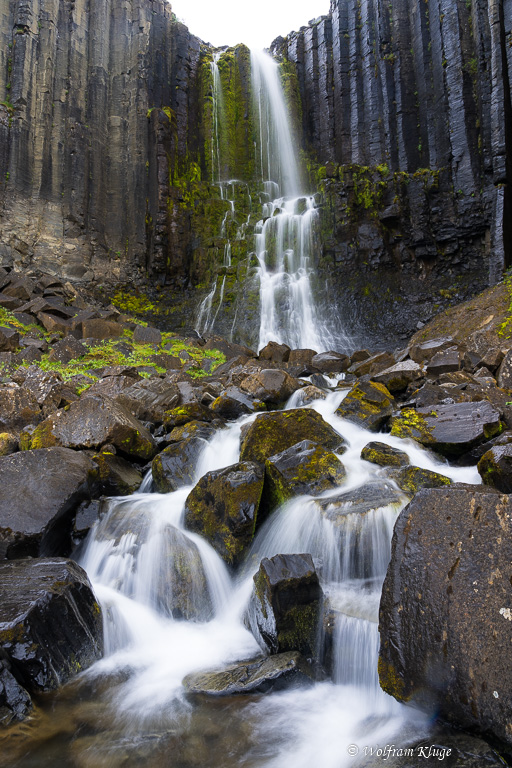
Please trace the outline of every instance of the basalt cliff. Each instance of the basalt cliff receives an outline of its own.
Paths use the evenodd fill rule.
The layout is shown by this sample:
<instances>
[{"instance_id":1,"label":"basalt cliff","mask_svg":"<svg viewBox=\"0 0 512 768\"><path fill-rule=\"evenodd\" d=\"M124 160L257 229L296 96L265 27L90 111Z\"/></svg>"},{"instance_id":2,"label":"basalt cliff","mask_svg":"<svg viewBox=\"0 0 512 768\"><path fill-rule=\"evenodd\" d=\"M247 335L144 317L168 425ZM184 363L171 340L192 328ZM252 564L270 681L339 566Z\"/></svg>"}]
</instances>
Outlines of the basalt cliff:
<instances>
[{"instance_id":1,"label":"basalt cliff","mask_svg":"<svg viewBox=\"0 0 512 768\"><path fill-rule=\"evenodd\" d=\"M322 230L315 264L319 289L350 332L363 328L368 338L400 339L437 311L497 281L512 259L510 183L512 155L512 7L501 0L394 0L332 0L330 14L271 44L280 61L283 81L301 144L304 175L311 192L318 191ZM227 208L212 180L212 50L175 19L171 5L161 0L61 0L0 0L0 255L3 266L46 271L74 280L160 285L174 298L176 324L190 322L200 297L223 266L222 221ZM225 177L255 182L250 54L243 45L224 51L219 60L229 140L223 162ZM251 228L239 243L232 256L228 301L251 274ZM234 323L227 307L225 324L220 313L218 331L223 332ZM247 297L239 317L254 310L254 296ZM238 202L242 216L248 215L250 194ZM253 341L244 331L242 341Z\"/></svg>"}]
</instances>

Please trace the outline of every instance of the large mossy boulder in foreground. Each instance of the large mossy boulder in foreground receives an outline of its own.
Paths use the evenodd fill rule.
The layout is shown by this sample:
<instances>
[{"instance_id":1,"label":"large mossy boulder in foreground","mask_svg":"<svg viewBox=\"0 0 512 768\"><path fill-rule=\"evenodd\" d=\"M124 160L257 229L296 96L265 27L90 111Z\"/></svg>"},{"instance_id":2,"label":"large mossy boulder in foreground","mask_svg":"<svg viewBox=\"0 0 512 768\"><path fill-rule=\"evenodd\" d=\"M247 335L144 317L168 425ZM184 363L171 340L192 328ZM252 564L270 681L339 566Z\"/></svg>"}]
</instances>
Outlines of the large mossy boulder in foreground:
<instances>
[{"instance_id":1,"label":"large mossy boulder in foreground","mask_svg":"<svg viewBox=\"0 0 512 768\"><path fill-rule=\"evenodd\" d=\"M131 458L148 461L156 454L156 445L150 433L127 409L111 400L98 396L90 396L73 403L66 409L58 411L50 416L35 429L31 437L30 448L43 448L58 445L75 449L97 449L106 443L114 445L119 452Z\"/></svg>"},{"instance_id":2,"label":"large mossy boulder in foreground","mask_svg":"<svg viewBox=\"0 0 512 768\"><path fill-rule=\"evenodd\" d=\"M344 440L315 410L300 408L289 411L282 411L260 414L252 423L242 430L241 452L240 457L242 461L255 461L263 464L267 459L291 447L304 440L311 440L329 451L344 452Z\"/></svg>"},{"instance_id":3,"label":"large mossy boulder in foreground","mask_svg":"<svg viewBox=\"0 0 512 768\"><path fill-rule=\"evenodd\" d=\"M264 479L264 470L261 465L246 461L218 470L206 473L195 486L187 498L185 509L185 523L187 528L204 536L228 565L235 566L239 564L252 540L255 532Z\"/></svg>"},{"instance_id":4,"label":"large mossy boulder in foreground","mask_svg":"<svg viewBox=\"0 0 512 768\"><path fill-rule=\"evenodd\" d=\"M336 488L344 481L346 474L344 466L334 453L326 450L321 446L309 440L305 440L266 460L265 467L265 487L264 492L268 506L274 508L295 496L302 495L318 496L326 491Z\"/></svg>"},{"instance_id":5,"label":"large mossy boulder in foreground","mask_svg":"<svg viewBox=\"0 0 512 768\"><path fill-rule=\"evenodd\" d=\"M405 410L391 422L391 434L403 438L412 438L423 445L445 455L460 455L468 451L474 446L499 434L502 429L499 412L489 401L484 400L476 402L464 402Z\"/></svg>"},{"instance_id":6,"label":"large mossy boulder in foreground","mask_svg":"<svg viewBox=\"0 0 512 768\"><path fill-rule=\"evenodd\" d=\"M83 500L90 499L96 486L98 469L87 455L60 447L26 451L0 458L0 559L31 556L63 554L69 544L68 538L74 512Z\"/></svg>"},{"instance_id":7,"label":"large mossy boulder in foreground","mask_svg":"<svg viewBox=\"0 0 512 768\"><path fill-rule=\"evenodd\" d=\"M261 561L259 569L254 578L254 586L247 614L247 622L259 642L273 654L289 651L298 651L308 658L315 656L317 632L322 596L322 592L311 554L293 554L291 555L277 555L269 559L265 558Z\"/></svg>"},{"instance_id":8,"label":"large mossy boulder in foreground","mask_svg":"<svg viewBox=\"0 0 512 768\"><path fill-rule=\"evenodd\" d=\"M359 426L374 432L378 431L391 416L395 402L393 397L384 385L373 381L359 383L351 389L336 411L336 415L354 423Z\"/></svg>"},{"instance_id":9,"label":"large mossy boulder in foreground","mask_svg":"<svg viewBox=\"0 0 512 768\"><path fill-rule=\"evenodd\" d=\"M190 694L206 694L212 696L224 696L240 694L265 693L282 689L291 686L310 684L314 681L310 665L299 652L288 652L268 657L261 657L247 661L238 662L221 669L191 674L184 678L183 683L186 692Z\"/></svg>"},{"instance_id":10,"label":"large mossy boulder in foreground","mask_svg":"<svg viewBox=\"0 0 512 768\"><path fill-rule=\"evenodd\" d=\"M0 564L0 653L7 661L18 683L30 693L53 690L89 666L101 656L103 648L102 614L86 574L80 566L69 560L57 558L19 560Z\"/></svg>"},{"instance_id":11,"label":"large mossy boulder in foreground","mask_svg":"<svg viewBox=\"0 0 512 768\"><path fill-rule=\"evenodd\" d=\"M489 488L422 489L399 517L394 530L391 559L384 585L380 608L380 627L381 643L379 671L381 685L385 691L400 701L424 707L461 728L488 735L512 746L512 667L510 663L512 632L511 568L512 556L512 499Z\"/></svg>"}]
</instances>

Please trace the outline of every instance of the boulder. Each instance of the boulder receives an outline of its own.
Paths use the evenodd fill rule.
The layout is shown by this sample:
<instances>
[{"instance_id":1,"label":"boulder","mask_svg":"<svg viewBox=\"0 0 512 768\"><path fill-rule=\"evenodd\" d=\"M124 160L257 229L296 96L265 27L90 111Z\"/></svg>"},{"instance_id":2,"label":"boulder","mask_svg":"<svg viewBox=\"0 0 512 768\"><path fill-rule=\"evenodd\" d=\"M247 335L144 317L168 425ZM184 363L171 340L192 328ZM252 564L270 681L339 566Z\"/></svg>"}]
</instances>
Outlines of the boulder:
<instances>
[{"instance_id":1,"label":"boulder","mask_svg":"<svg viewBox=\"0 0 512 768\"><path fill-rule=\"evenodd\" d=\"M422 378L424 374L421 366L410 359L398 363L383 371L372 376L372 380L382 384L392 393L403 392L413 382L415 382Z\"/></svg>"},{"instance_id":2,"label":"boulder","mask_svg":"<svg viewBox=\"0 0 512 768\"><path fill-rule=\"evenodd\" d=\"M451 335L434 339L431 339L422 343L414 344L409 351L409 355L412 360L420 364L428 362L438 353L454 345L454 341Z\"/></svg>"},{"instance_id":3,"label":"boulder","mask_svg":"<svg viewBox=\"0 0 512 768\"><path fill-rule=\"evenodd\" d=\"M384 385L371 381L357 383L349 392L336 411L338 416L374 432L378 431L391 416L395 402L393 397Z\"/></svg>"},{"instance_id":4,"label":"boulder","mask_svg":"<svg viewBox=\"0 0 512 768\"><path fill-rule=\"evenodd\" d=\"M155 424L163 423L165 412L175 408L180 400L179 390L176 385L170 383L164 379L152 378L133 382L115 397L116 401L126 408L137 418L143 421L149 421Z\"/></svg>"},{"instance_id":5,"label":"boulder","mask_svg":"<svg viewBox=\"0 0 512 768\"><path fill-rule=\"evenodd\" d=\"M250 375L242 381L240 386L242 390L248 393L254 398L275 406L283 404L296 390L301 388L302 384L297 380L284 371L273 369L266 369Z\"/></svg>"},{"instance_id":6,"label":"boulder","mask_svg":"<svg viewBox=\"0 0 512 768\"><path fill-rule=\"evenodd\" d=\"M36 428L32 436L31 448L42 448L57 445L76 449L91 448L97 449L107 443L114 445L119 451L129 457L148 461L156 452L156 445L149 431L122 406L107 398L87 395L78 401L70 405L68 409L58 411L50 416Z\"/></svg>"},{"instance_id":7,"label":"boulder","mask_svg":"<svg viewBox=\"0 0 512 768\"><path fill-rule=\"evenodd\" d=\"M53 345L47 359L53 362L59 362L66 364L72 360L77 359L86 354L88 350L83 344L72 335L65 336L65 338Z\"/></svg>"},{"instance_id":8,"label":"boulder","mask_svg":"<svg viewBox=\"0 0 512 768\"><path fill-rule=\"evenodd\" d=\"M409 458L407 454L384 443L375 441L367 444L361 451L361 459L382 466L401 467L409 464Z\"/></svg>"},{"instance_id":9,"label":"boulder","mask_svg":"<svg viewBox=\"0 0 512 768\"><path fill-rule=\"evenodd\" d=\"M438 473L428 470L413 466L408 466L393 470L388 475L403 491L409 495L413 496L422 488L440 488L451 484L452 482L450 478Z\"/></svg>"},{"instance_id":10,"label":"boulder","mask_svg":"<svg viewBox=\"0 0 512 768\"><path fill-rule=\"evenodd\" d=\"M355 374L358 378L367 375L372 376L394 365L396 363L394 356L386 352L381 352L359 362L352 363L348 370L350 373Z\"/></svg>"},{"instance_id":11,"label":"boulder","mask_svg":"<svg viewBox=\"0 0 512 768\"><path fill-rule=\"evenodd\" d=\"M0 352L17 352L20 348L20 338L18 332L11 328L0 326Z\"/></svg>"},{"instance_id":12,"label":"boulder","mask_svg":"<svg viewBox=\"0 0 512 768\"><path fill-rule=\"evenodd\" d=\"M227 420L235 420L244 415L246 415L252 412L252 410L246 403L239 399L233 398L226 394L221 394L220 396L214 399L209 407L210 409L215 415Z\"/></svg>"},{"instance_id":13,"label":"boulder","mask_svg":"<svg viewBox=\"0 0 512 768\"><path fill-rule=\"evenodd\" d=\"M138 324L135 328L133 335L133 341L135 342L160 345L162 342L162 333L156 328L149 326L146 327Z\"/></svg>"},{"instance_id":14,"label":"boulder","mask_svg":"<svg viewBox=\"0 0 512 768\"><path fill-rule=\"evenodd\" d=\"M205 440L200 437L191 437L170 445L152 460L152 472L155 489L160 493L166 493L177 490L182 487L192 485L195 478L198 459L207 444Z\"/></svg>"},{"instance_id":15,"label":"boulder","mask_svg":"<svg viewBox=\"0 0 512 768\"><path fill-rule=\"evenodd\" d=\"M241 449L240 457L242 461L255 461L263 464L269 457L279 453L304 440L309 439L326 449L340 453L344 451L344 440L317 412L310 409L296 409L294 410L259 414L253 422L242 430Z\"/></svg>"},{"instance_id":16,"label":"boulder","mask_svg":"<svg viewBox=\"0 0 512 768\"><path fill-rule=\"evenodd\" d=\"M173 428L167 437L168 443L179 442L194 437L209 441L216 433L216 428L211 424L200 421L192 421L185 424L185 425Z\"/></svg>"},{"instance_id":17,"label":"boulder","mask_svg":"<svg viewBox=\"0 0 512 768\"><path fill-rule=\"evenodd\" d=\"M340 485L344 480L346 475L344 466L335 454L326 450L321 446L309 440L305 440L270 458L265 462L265 483L264 494L265 502L271 510L294 496L303 495L317 496Z\"/></svg>"},{"instance_id":18,"label":"boulder","mask_svg":"<svg viewBox=\"0 0 512 768\"><path fill-rule=\"evenodd\" d=\"M5 385L0 387L0 429L4 432L13 432L17 433L29 424L38 424L41 420L42 414L37 400L31 392L11 382Z\"/></svg>"},{"instance_id":19,"label":"boulder","mask_svg":"<svg viewBox=\"0 0 512 768\"><path fill-rule=\"evenodd\" d=\"M2 479L0 486L0 559L31 556L62 554L68 546L68 536L74 512L80 503L94 494L97 483L97 470L89 457L66 448L56 447L40 450L24 451L0 458L0 472Z\"/></svg>"},{"instance_id":20,"label":"boulder","mask_svg":"<svg viewBox=\"0 0 512 768\"><path fill-rule=\"evenodd\" d=\"M322 597L322 592L311 554L292 554L290 555L277 555L269 559L265 558L261 561L259 569L254 578L254 586L246 619L258 642L272 654L294 651L298 651L309 658L315 656L318 624Z\"/></svg>"},{"instance_id":21,"label":"boulder","mask_svg":"<svg viewBox=\"0 0 512 768\"><path fill-rule=\"evenodd\" d=\"M44 371L35 365L31 365L28 369L26 377L23 385L23 389L31 393L36 399L38 404L43 410L43 414L46 416L57 409L61 404L63 394L63 390L67 388L59 374L51 371Z\"/></svg>"},{"instance_id":22,"label":"boulder","mask_svg":"<svg viewBox=\"0 0 512 768\"><path fill-rule=\"evenodd\" d=\"M435 377L445 373L454 372L460 370L464 353L456 346L452 346L436 353L427 364L426 371L428 376Z\"/></svg>"},{"instance_id":23,"label":"boulder","mask_svg":"<svg viewBox=\"0 0 512 768\"><path fill-rule=\"evenodd\" d=\"M497 376L497 383L500 388L505 389L512 390L512 348L506 354L499 368Z\"/></svg>"},{"instance_id":24,"label":"boulder","mask_svg":"<svg viewBox=\"0 0 512 768\"><path fill-rule=\"evenodd\" d=\"M102 340L121 337L124 332L124 326L118 323L99 318L85 319L80 323L81 335L82 339L91 339Z\"/></svg>"},{"instance_id":25,"label":"boulder","mask_svg":"<svg viewBox=\"0 0 512 768\"><path fill-rule=\"evenodd\" d=\"M404 438L412 438L444 455L459 455L465 453L475 445L491 438L501 431L500 411L487 401L440 404L432 408L405 409L398 417L391 420L391 434Z\"/></svg>"},{"instance_id":26,"label":"boulder","mask_svg":"<svg viewBox=\"0 0 512 768\"><path fill-rule=\"evenodd\" d=\"M11 433L4 432L0 434L0 457L8 455L14 453L18 450L18 441L15 435Z\"/></svg>"},{"instance_id":27,"label":"boulder","mask_svg":"<svg viewBox=\"0 0 512 768\"><path fill-rule=\"evenodd\" d=\"M478 471L482 478L483 483L497 489L501 492L507 494L512 492L512 445L510 444L494 446L484 454L478 463Z\"/></svg>"},{"instance_id":28,"label":"boulder","mask_svg":"<svg viewBox=\"0 0 512 768\"><path fill-rule=\"evenodd\" d=\"M0 726L5 726L22 720L28 715L32 708L32 703L29 693L18 682L11 672L10 664L3 658L0 662Z\"/></svg>"},{"instance_id":29,"label":"boulder","mask_svg":"<svg viewBox=\"0 0 512 768\"><path fill-rule=\"evenodd\" d=\"M316 386L307 386L302 389L297 393L297 397L296 406L303 406L320 399L326 399L326 394L320 389Z\"/></svg>"},{"instance_id":30,"label":"boulder","mask_svg":"<svg viewBox=\"0 0 512 768\"><path fill-rule=\"evenodd\" d=\"M130 463L121 457L108 450L103 449L101 452L93 457L93 461L98 468L98 478L101 485L101 493L108 496L126 496L135 493L142 483L142 473Z\"/></svg>"},{"instance_id":31,"label":"boulder","mask_svg":"<svg viewBox=\"0 0 512 768\"><path fill-rule=\"evenodd\" d=\"M208 621L212 616L213 611L211 597L202 561L197 545L182 532L173 526L167 525L161 535L163 554L161 561L163 566L157 574L155 586L155 601L158 611L177 620L187 620Z\"/></svg>"},{"instance_id":32,"label":"boulder","mask_svg":"<svg viewBox=\"0 0 512 768\"><path fill-rule=\"evenodd\" d=\"M225 468L207 473L200 479L187 498L185 508L185 523L188 529L203 535L227 564L235 567L239 564L252 540L255 532L264 479L263 467L255 463L246 461Z\"/></svg>"},{"instance_id":33,"label":"boulder","mask_svg":"<svg viewBox=\"0 0 512 768\"><path fill-rule=\"evenodd\" d=\"M268 693L286 688L312 684L313 678L310 665L300 653L294 651L267 657L262 657L240 662L215 670L191 674L184 678L183 683L186 692L190 694L204 694L217 697L233 695L261 693Z\"/></svg>"},{"instance_id":34,"label":"boulder","mask_svg":"<svg viewBox=\"0 0 512 768\"><path fill-rule=\"evenodd\" d=\"M185 425L192 421L200 421L209 422L214 419L214 414L206 407L196 401L183 404L179 407L174 408L164 414L164 425L169 428L172 428Z\"/></svg>"},{"instance_id":35,"label":"boulder","mask_svg":"<svg viewBox=\"0 0 512 768\"><path fill-rule=\"evenodd\" d=\"M312 366L322 373L327 374L332 374L341 373L347 371L350 365L350 358L346 355L331 351L319 353L312 357L311 362Z\"/></svg>"},{"instance_id":36,"label":"boulder","mask_svg":"<svg viewBox=\"0 0 512 768\"><path fill-rule=\"evenodd\" d=\"M6 658L18 683L31 693L55 689L100 658L103 648L102 613L86 574L74 561L58 558L19 560L0 564L0 647L2 657Z\"/></svg>"},{"instance_id":37,"label":"boulder","mask_svg":"<svg viewBox=\"0 0 512 768\"><path fill-rule=\"evenodd\" d=\"M299 349L294 349L290 350L289 356L287 362L291 364L298 364L302 365L311 366L313 357L318 353L314 350L306 348L301 348Z\"/></svg>"},{"instance_id":38,"label":"boulder","mask_svg":"<svg viewBox=\"0 0 512 768\"><path fill-rule=\"evenodd\" d=\"M381 644L379 667L380 682L385 691L400 701L413 703L468 731L476 732L512 745L512 730L510 724L510 693L512 689L510 657L512 610L510 598L510 564L512 560L512 504L508 496L492 493L480 493L477 488L425 489L419 492L399 517L394 529L391 560L384 584L380 608L380 626Z\"/></svg>"},{"instance_id":39,"label":"boulder","mask_svg":"<svg viewBox=\"0 0 512 768\"><path fill-rule=\"evenodd\" d=\"M285 344L281 344L271 341L259 352L258 359L264 361L269 360L276 363L288 362L291 349Z\"/></svg>"}]
</instances>

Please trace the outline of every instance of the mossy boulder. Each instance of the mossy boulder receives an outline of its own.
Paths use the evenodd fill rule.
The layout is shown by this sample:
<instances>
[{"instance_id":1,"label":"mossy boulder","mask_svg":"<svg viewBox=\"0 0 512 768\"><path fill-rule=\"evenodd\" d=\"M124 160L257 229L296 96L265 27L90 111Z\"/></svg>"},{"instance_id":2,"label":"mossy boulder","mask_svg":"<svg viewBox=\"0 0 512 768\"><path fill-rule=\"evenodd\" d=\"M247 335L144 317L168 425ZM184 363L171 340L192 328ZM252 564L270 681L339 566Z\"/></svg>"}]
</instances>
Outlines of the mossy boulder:
<instances>
[{"instance_id":1,"label":"mossy boulder","mask_svg":"<svg viewBox=\"0 0 512 768\"><path fill-rule=\"evenodd\" d=\"M512 444L504 445L494 446L484 454L478 463L478 470L482 478L483 483L497 489L503 493L512 493Z\"/></svg>"},{"instance_id":2,"label":"mossy boulder","mask_svg":"<svg viewBox=\"0 0 512 768\"><path fill-rule=\"evenodd\" d=\"M231 566L238 566L254 536L264 480L264 468L255 462L244 461L223 469L206 473L198 482L187 498L185 508L185 523L187 528L204 536L227 564Z\"/></svg>"},{"instance_id":3,"label":"mossy boulder","mask_svg":"<svg viewBox=\"0 0 512 768\"><path fill-rule=\"evenodd\" d=\"M336 415L371 431L378 431L391 416L395 402L393 397L385 386L376 382L369 381L356 384L349 392L336 411Z\"/></svg>"},{"instance_id":4,"label":"mossy boulder","mask_svg":"<svg viewBox=\"0 0 512 768\"><path fill-rule=\"evenodd\" d=\"M298 389L302 386L301 382L282 370L274 369L266 369L247 376L240 384L241 389L249 394L254 398L272 406L278 406L284 404L289 397Z\"/></svg>"},{"instance_id":5,"label":"mossy boulder","mask_svg":"<svg viewBox=\"0 0 512 768\"><path fill-rule=\"evenodd\" d=\"M272 691L282 690L291 686L310 685L314 682L311 667L306 660L300 653L292 651L268 657L260 657L246 661L242 661L219 669L191 674L184 678L183 683L186 692L190 694L204 694L215 697L244 694L265 693Z\"/></svg>"},{"instance_id":6,"label":"mossy boulder","mask_svg":"<svg viewBox=\"0 0 512 768\"><path fill-rule=\"evenodd\" d=\"M207 443L202 437L192 436L170 445L152 460L152 472L155 489L162 494L177 490L182 487L193 484L195 477L197 462L201 453L205 448Z\"/></svg>"},{"instance_id":7,"label":"mossy boulder","mask_svg":"<svg viewBox=\"0 0 512 768\"><path fill-rule=\"evenodd\" d=\"M409 458L406 453L381 442L375 441L367 444L361 451L361 459L381 466L400 467L405 466L409 464Z\"/></svg>"},{"instance_id":8,"label":"mossy boulder","mask_svg":"<svg viewBox=\"0 0 512 768\"><path fill-rule=\"evenodd\" d=\"M389 473L389 477L407 494L413 496L422 488L441 488L452 484L452 482L450 478L441 474L414 466L408 466L398 469L394 469Z\"/></svg>"},{"instance_id":9,"label":"mossy boulder","mask_svg":"<svg viewBox=\"0 0 512 768\"><path fill-rule=\"evenodd\" d=\"M40 407L36 398L30 391L18 386L12 382L0 387L0 429L4 432L13 432L17 433L29 424L38 424L41 420L43 416Z\"/></svg>"},{"instance_id":10,"label":"mossy boulder","mask_svg":"<svg viewBox=\"0 0 512 768\"><path fill-rule=\"evenodd\" d=\"M305 440L270 458L265 462L265 482L264 493L265 503L271 509L278 506L294 496L303 495L317 496L340 485L344 481L346 474L344 466L336 455L310 440Z\"/></svg>"},{"instance_id":11,"label":"mossy boulder","mask_svg":"<svg viewBox=\"0 0 512 768\"><path fill-rule=\"evenodd\" d=\"M74 449L99 448L106 443L114 445L119 452L131 458L147 461L156 453L156 445L150 433L127 409L111 400L98 396L89 396L71 404L68 408L60 410L50 416L37 427L32 434L30 444L31 449L45 448L58 445Z\"/></svg>"},{"instance_id":12,"label":"mossy boulder","mask_svg":"<svg viewBox=\"0 0 512 768\"><path fill-rule=\"evenodd\" d=\"M208 423L195 420L184 425L173 428L167 438L170 443L179 442L193 437L202 439L208 441L215 435L216 431L215 427Z\"/></svg>"},{"instance_id":13,"label":"mossy boulder","mask_svg":"<svg viewBox=\"0 0 512 768\"><path fill-rule=\"evenodd\" d=\"M6 432L2 432L0 435L0 456L6 456L15 452L18 450L18 441L15 435L11 433Z\"/></svg>"},{"instance_id":14,"label":"mossy boulder","mask_svg":"<svg viewBox=\"0 0 512 768\"><path fill-rule=\"evenodd\" d=\"M132 384L115 397L116 401L125 407L138 419L159 424L163 422L165 412L178 406L179 400L179 390L174 384L170 384L166 379L152 378L138 381L132 380Z\"/></svg>"},{"instance_id":15,"label":"mossy boulder","mask_svg":"<svg viewBox=\"0 0 512 768\"><path fill-rule=\"evenodd\" d=\"M391 422L391 434L403 438L412 438L424 445L444 455L461 455L480 443L493 437L501 432L500 411L487 401L465 402L449 404L439 404L433 408L425 407L415 409L406 409Z\"/></svg>"},{"instance_id":16,"label":"mossy boulder","mask_svg":"<svg viewBox=\"0 0 512 768\"><path fill-rule=\"evenodd\" d=\"M164 425L170 429L185 425L192 421L197 421L210 422L215 418L214 414L205 406L198 402L191 402L172 409L164 414Z\"/></svg>"},{"instance_id":17,"label":"mossy boulder","mask_svg":"<svg viewBox=\"0 0 512 768\"><path fill-rule=\"evenodd\" d=\"M142 474L140 470L121 457L116 455L111 450L104 450L92 458L98 469L98 479L101 485L101 493L107 496L131 495L138 489L142 482Z\"/></svg>"},{"instance_id":18,"label":"mossy boulder","mask_svg":"<svg viewBox=\"0 0 512 768\"><path fill-rule=\"evenodd\" d=\"M290 651L298 651L309 658L315 656L318 624L321 608L322 592L311 554L293 554L291 555L277 555L269 559L264 557L254 578L254 586L247 614L247 622L256 638L264 648L274 654Z\"/></svg>"},{"instance_id":19,"label":"mossy boulder","mask_svg":"<svg viewBox=\"0 0 512 768\"><path fill-rule=\"evenodd\" d=\"M103 648L103 634L101 610L86 574L74 561L58 558L16 560L0 564L0 650L2 657L7 659L18 683L31 693L55 689L100 658Z\"/></svg>"},{"instance_id":20,"label":"mossy boulder","mask_svg":"<svg viewBox=\"0 0 512 768\"><path fill-rule=\"evenodd\" d=\"M304 440L311 440L327 450L342 453L345 449L344 439L314 410L303 408L293 410L259 414L255 420L242 431L241 452L241 460L263 463L269 458Z\"/></svg>"}]
</instances>

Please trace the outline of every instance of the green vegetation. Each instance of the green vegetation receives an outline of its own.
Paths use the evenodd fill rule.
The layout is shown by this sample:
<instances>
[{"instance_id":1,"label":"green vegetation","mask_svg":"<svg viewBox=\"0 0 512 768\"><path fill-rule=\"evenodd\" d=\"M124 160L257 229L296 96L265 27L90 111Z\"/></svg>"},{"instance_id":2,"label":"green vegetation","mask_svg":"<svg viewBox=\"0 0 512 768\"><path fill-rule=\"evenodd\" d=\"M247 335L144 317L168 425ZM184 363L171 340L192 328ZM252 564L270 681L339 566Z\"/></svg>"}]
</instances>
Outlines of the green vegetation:
<instances>
[{"instance_id":1,"label":"green vegetation","mask_svg":"<svg viewBox=\"0 0 512 768\"><path fill-rule=\"evenodd\" d=\"M498 335L507 339L511 338L512 334L512 269L508 269L505 273L504 278L504 283L507 289L510 299L509 305L505 319L500 325L498 329Z\"/></svg>"}]
</instances>

